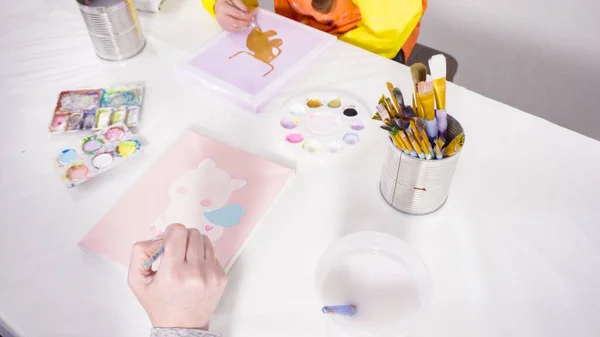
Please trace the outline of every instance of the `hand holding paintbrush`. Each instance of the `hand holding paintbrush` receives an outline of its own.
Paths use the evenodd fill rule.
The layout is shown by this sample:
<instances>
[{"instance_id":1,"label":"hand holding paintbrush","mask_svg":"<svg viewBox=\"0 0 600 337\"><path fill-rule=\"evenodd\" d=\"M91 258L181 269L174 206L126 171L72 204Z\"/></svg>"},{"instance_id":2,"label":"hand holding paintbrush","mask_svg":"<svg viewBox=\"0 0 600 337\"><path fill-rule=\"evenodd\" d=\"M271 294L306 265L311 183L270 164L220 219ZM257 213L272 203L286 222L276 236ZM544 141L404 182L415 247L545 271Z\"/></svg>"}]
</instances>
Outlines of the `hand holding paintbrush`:
<instances>
[{"instance_id":1,"label":"hand holding paintbrush","mask_svg":"<svg viewBox=\"0 0 600 337\"><path fill-rule=\"evenodd\" d=\"M233 32L243 30L249 27L256 28L260 28L257 23L255 17L252 13L253 9L249 9L242 0L217 0L214 7L216 18L220 26L225 30Z\"/></svg>"}]
</instances>

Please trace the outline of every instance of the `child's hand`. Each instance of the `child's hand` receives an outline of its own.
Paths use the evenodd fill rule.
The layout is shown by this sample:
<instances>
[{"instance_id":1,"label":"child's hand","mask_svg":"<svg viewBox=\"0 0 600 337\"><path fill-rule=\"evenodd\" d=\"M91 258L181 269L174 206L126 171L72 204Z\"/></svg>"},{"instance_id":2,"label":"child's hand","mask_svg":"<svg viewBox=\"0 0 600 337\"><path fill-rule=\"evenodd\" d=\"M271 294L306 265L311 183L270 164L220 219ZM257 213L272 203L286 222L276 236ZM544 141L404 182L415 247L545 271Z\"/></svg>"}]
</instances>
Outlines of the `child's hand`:
<instances>
[{"instance_id":1,"label":"child's hand","mask_svg":"<svg viewBox=\"0 0 600 337\"><path fill-rule=\"evenodd\" d=\"M168 227L164 235L164 254L157 271L143 269L143 263L160 248L161 240L155 240L136 243L133 248L129 269L128 279L130 287L137 298L148 314L154 328L184 328L207 329L210 317L217 305L225 288L227 277L223 268L216 259L214 250L210 240L196 229L186 229L182 224L174 224Z\"/></svg>"},{"instance_id":2,"label":"child's hand","mask_svg":"<svg viewBox=\"0 0 600 337\"><path fill-rule=\"evenodd\" d=\"M245 29L249 26L252 20L252 14L249 13L246 5L240 0L217 0L215 4L215 12L217 21L224 30L231 31L237 31Z\"/></svg>"}]
</instances>

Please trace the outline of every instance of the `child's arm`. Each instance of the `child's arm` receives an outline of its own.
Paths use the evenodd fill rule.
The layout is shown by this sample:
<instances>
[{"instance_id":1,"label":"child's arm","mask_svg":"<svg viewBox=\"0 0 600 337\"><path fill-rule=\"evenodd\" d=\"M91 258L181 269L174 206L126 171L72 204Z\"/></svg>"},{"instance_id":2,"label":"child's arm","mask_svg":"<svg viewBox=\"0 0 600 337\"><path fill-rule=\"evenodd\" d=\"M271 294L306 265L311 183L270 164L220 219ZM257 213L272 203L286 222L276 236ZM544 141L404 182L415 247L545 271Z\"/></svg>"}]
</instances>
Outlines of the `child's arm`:
<instances>
[{"instance_id":1,"label":"child's arm","mask_svg":"<svg viewBox=\"0 0 600 337\"><path fill-rule=\"evenodd\" d=\"M404 44L409 38L414 29L420 21L424 10L423 5L424 0L395 0L391 1L353 0L354 3L360 8L362 19L358 27L340 36L340 39L347 42L383 56L389 58L395 57Z\"/></svg>"},{"instance_id":2,"label":"child's arm","mask_svg":"<svg viewBox=\"0 0 600 337\"><path fill-rule=\"evenodd\" d=\"M214 17L216 16L214 7L215 7L216 0L201 0L204 8L209 13ZM242 0L247 6L249 9L258 7L258 0Z\"/></svg>"}]
</instances>

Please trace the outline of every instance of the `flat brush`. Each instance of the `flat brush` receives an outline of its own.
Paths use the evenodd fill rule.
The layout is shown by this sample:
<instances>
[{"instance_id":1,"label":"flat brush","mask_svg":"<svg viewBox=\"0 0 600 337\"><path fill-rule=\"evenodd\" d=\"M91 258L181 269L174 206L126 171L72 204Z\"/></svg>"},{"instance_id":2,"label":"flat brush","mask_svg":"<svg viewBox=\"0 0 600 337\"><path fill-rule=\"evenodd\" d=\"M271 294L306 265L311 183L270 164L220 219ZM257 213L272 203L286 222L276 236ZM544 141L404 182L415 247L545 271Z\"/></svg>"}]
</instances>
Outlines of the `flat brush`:
<instances>
[{"instance_id":1,"label":"flat brush","mask_svg":"<svg viewBox=\"0 0 600 337\"><path fill-rule=\"evenodd\" d=\"M399 88L395 87L394 89L393 87L393 98L394 96L397 102L400 106L401 107L405 105L404 100L403 94Z\"/></svg>"},{"instance_id":2,"label":"flat brush","mask_svg":"<svg viewBox=\"0 0 600 337\"><path fill-rule=\"evenodd\" d=\"M445 55L439 54L433 56L429 61L429 65L433 81L433 86L437 110L436 115L439 135L446 137L447 127L446 97L446 77L447 69L446 60Z\"/></svg>"},{"instance_id":3,"label":"flat brush","mask_svg":"<svg viewBox=\"0 0 600 337\"><path fill-rule=\"evenodd\" d=\"M425 122L427 134L430 139L436 139L438 135L438 127L435 113L434 102L434 95L432 82L425 82L421 82L418 84L419 90L417 97L419 101L419 108L423 111Z\"/></svg>"},{"instance_id":4,"label":"flat brush","mask_svg":"<svg viewBox=\"0 0 600 337\"><path fill-rule=\"evenodd\" d=\"M391 96L391 101L392 101L397 112L400 114L402 110L401 109L399 102L397 99L395 94L394 93L394 87L392 83L388 82L387 81L386 85L389 92Z\"/></svg>"}]
</instances>

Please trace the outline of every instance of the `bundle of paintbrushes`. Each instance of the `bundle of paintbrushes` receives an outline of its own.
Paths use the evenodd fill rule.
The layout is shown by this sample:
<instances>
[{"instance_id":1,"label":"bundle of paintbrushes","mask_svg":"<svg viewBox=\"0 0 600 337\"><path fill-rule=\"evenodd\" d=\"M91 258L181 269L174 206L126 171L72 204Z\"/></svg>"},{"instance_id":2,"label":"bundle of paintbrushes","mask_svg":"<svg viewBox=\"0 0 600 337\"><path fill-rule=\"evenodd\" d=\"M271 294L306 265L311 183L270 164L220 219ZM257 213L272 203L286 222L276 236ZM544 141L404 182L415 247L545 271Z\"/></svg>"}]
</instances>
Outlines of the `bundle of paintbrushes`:
<instances>
[{"instance_id":1,"label":"bundle of paintbrushes","mask_svg":"<svg viewBox=\"0 0 600 337\"><path fill-rule=\"evenodd\" d=\"M402 92L391 83L386 84L391 97L382 96L377 105L377 112L372 118L383 122L381 128L389 132L392 140L399 149L409 155L427 160L449 157L459 152L464 144L464 131L448 140L448 116L446 112L446 58L442 55L435 55L430 59L429 63L432 74L433 81L427 81L427 67L421 63L414 64L411 68L415 91L412 100L412 106L405 104Z\"/></svg>"}]
</instances>

